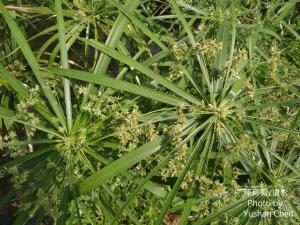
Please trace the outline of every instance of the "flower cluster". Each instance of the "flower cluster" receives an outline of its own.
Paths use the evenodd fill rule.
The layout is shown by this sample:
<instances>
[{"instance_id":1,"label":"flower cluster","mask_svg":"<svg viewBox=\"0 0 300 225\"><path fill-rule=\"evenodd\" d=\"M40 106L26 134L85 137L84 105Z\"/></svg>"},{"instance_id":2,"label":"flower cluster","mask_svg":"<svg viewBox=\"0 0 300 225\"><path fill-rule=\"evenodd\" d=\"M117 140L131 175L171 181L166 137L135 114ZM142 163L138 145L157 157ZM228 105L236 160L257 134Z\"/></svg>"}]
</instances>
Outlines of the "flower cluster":
<instances>
[{"instance_id":1,"label":"flower cluster","mask_svg":"<svg viewBox=\"0 0 300 225\"><path fill-rule=\"evenodd\" d=\"M8 168L7 172L12 175L12 177L11 179L14 185L14 188L17 189L21 189L22 185L26 182L28 178L29 172L28 170L23 170L17 169L19 168L15 166L13 167Z\"/></svg>"},{"instance_id":2,"label":"flower cluster","mask_svg":"<svg viewBox=\"0 0 300 225\"><path fill-rule=\"evenodd\" d=\"M183 180L181 184L180 185L181 189L188 190L189 185L193 182L195 181L195 176L193 172L194 171L189 170Z\"/></svg>"},{"instance_id":3,"label":"flower cluster","mask_svg":"<svg viewBox=\"0 0 300 225\"><path fill-rule=\"evenodd\" d=\"M21 62L19 60L15 60L12 64L8 64L6 67L7 70L13 73L16 77L20 77L21 75L25 70L25 65Z\"/></svg>"},{"instance_id":4,"label":"flower cluster","mask_svg":"<svg viewBox=\"0 0 300 225\"><path fill-rule=\"evenodd\" d=\"M39 102L41 102L41 100L38 86L36 86L36 87L29 90L29 97L19 102L16 107L16 118L20 120L25 121L32 126L26 126L26 133L28 137L29 137L33 136L36 130L34 127L38 125L40 123L40 119L36 114L31 108Z\"/></svg>"},{"instance_id":5,"label":"flower cluster","mask_svg":"<svg viewBox=\"0 0 300 225\"><path fill-rule=\"evenodd\" d=\"M115 117L118 122L118 126L114 129L116 130L117 136L120 141L121 146L120 150L121 154L124 152L128 152L138 147L144 141L151 141L155 139L158 135L157 127L153 123L149 123L141 125L140 122L141 113L138 107L135 105L130 109L125 109L120 112L116 113Z\"/></svg>"},{"instance_id":6,"label":"flower cluster","mask_svg":"<svg viewBox=\"0 0 300 225\"><path fill-rule=\"evenodd\" d=\"M75 132L74 132L69 135L65 136L61 142L57 144L57 148L65 157L69 158L73 155L77 155L79 150L84 147L87 141L87 139L88 133L86 128L83 127L81 128Z\"/></svg>"},{"instance_id":7,"label":"flower cluster","mask_svg":"<svg viewBox=\"0 0 300 225\"><path fill-rule=\"evenodd\" d=\"M19 141L17 135L14 131L10 131L7 136L6 134L4 137L0 136L0 148L1 150L4 146L6 147L5 150L4 155L8 155L12 158L23 156L27 153L28 153L28 148L15 144L16 143Z\"/></svg>"},{"instance_id":8,"label":"flower cluster","mask_svg":"<svg viewBox=\"0 0 300 225\"><path fill-rule=\"evenodd\" d=\"M204 54L208 53L210 52L214 54L222 49L222 43L218 42L214 39L204 39L200 41L197 44L198 49L199 53Z\"/></svg>"},{"instance_id":9,"label":"flower cluster","mask_svg":"<svg viewBox=\"0 0 300 225\"><path fill-rule=\"evenodd\" d=\"M184 145L178 149L175 153L172 159L168 161L167 165L163 168L161 169L159 173L163 180L167 180L167 178L172 177L177 177L180 173L184 167L185 164L190 153L189 152L189 148L186 146L188 145ZM187 177L189 177L193 174L188 174L190 175L186 176L186 179L182 185L182 189L183 188L187 187L187 185L191 180Z\"/></svg>"},{"instance_id":10,"label":"flower cluster","mask_svg":"<svg viewBox=\"0 0 300 225\"><path fill-rule=\"evenodd\" d=\"M51 89L53 94L57 94L56 89L56 88L60 83L60 79L58 78L47 78L49 77L45 78L47 86L51 88L49 89Z\"/></svg>"},{"instance_id":11,"label":"flower cluster","mask_svg":"<svg viewBox=\"0 0 300 225\"><path fill-rule=\"evenodd\" d=\"M244 84L245 89L250 97L253 99L255 92L256 89L255 86L248 81L245 81Z\"/></svg>"},{"instance_id":12,"label":"flower cluster","mask_svg":"<svg viewBox=\"0 0 300 225\"><path fill-rule=\"evenodd\" d=\"M219 180L214 181L204 176L200 176L202 177L195 177L196 180L199 184L199 190L202 195L207 196L218 196L224 194L225 190L225 188L223 184L218 181Z\"/></svg>"},{"instance_id":13,"label":"flower cluster","mask_svg":"<svg viewBox=\"0 0 300 225\"><path fill-rule=\"evenodd\" d=\"M73 0L73 3L74 7L78 9L76 15L75 13L74 19L88 22L92 18L99 19L101 15L100 13L101 11L102 10L107 7L107 0L95 0L91 2L84 0Z\"/></svg>"},{"instance_id":14,"label":"flower cluster","mask_svg":"<svg viewBox=\"0 0 300 225\"><path fill-rule=\"evenodd\" d=\"M140 136L142 135L143 131L142 127L138 127L139 121L141 114L141 113L136 105L132 108L131 112L127 109L120 112L116 114L116 119L120 121L121 123L116 129L117 135L120 141L122 148L121 147L121 152L128 152L136 148L140 140Z\"/></svg>"},{"instance_id":15,"label":"flower cluster","mask_svg":"<svg viewBox=\"0 0 300 225\"><path fill-rule=\"evenodd\" d=\"M280 53L277 46L275 45L274 44L271 48L271 57L270 57L268 62L270 66L270 70L269 77L268 79L270 83L277 84L281 83L277 75L278 73L278 68L281 63Z\"/></svg>"},{"instance_id":16,"label":"flower cluster","mask_svg":"<svg viewBox=\"0 0 300 225\"><path fill-rule=\"evenodd\" d=\"M231 74L233 79L240 79L239 68L242 62L242 61L247 59L247 51L244 49L240 49L236 52L238 53L233 57L231 68ZM227 63L228 65L228 62Z\"/></svg>"},{"instance_id":17,"label":"flower cluster","mask_svg":"<svg viewBox=\"0 0 300 225\"><path fill-rule=\"evenodd\" d=\"M274 107L266 107L261 110L261 114L262 118L265 118L263 119L268 120L274 123L277 122L279 122L279 113L278 108Z\"/></svg>"},{"instance_id":18,"label":"flower cluster","mask_svg":"<svg viewBox=\"0 0 300 225\"><path fill-rule=\"evenodd\" d=\"M94 116L99 118L107 116L114 112L118 107L120 98L108 95L103 94L99 91L96 95L90 95L88 100L86 104L83 107L83 111L84 111ZM85 90L86 89L82 88L80 90L83 94Z\"/></svg>"},{"instance_id":19,"label":"flower cluster","mask_svg":"<svg viewBox=\"0 0 300 225\"><path fill-rule=\"evenodd\" d=\"M237 143L232 143L228 145L229 150L234 153L238 153L243 150L250 152L253 152L255 149L257 145L257 144L249 135L242 133L244 134L240 134L238 137L239 142Z\"/></svg>"},{"instance_id":20,"label":"flower cluster","mask_svg":"<svg viewBox=\"0 0 300 225\"><path fill-rule=\"evenodd\" d=\"M170 67L170 72L168 77L166 78L173 82L178 80L179 79L183 76L183 72L180 70L176 64L171 64Z\"/></svg>"},{"instance_id":21,"label":"flower cluster","mask_svg":"<svg viewBox=\"0 0 300 225\"><path fill-rule=\"evenodd\" d=\"M75 19L83 21L81 20L84 20L85 21L87 17L85 10L84 10L86 3L84 0L73 0L73 3L74 5L78 10L74 17Z\"/></svg>"},{"instance_id":22,"label":"flower cluster","mask_svg":"<svg viewBox=\"0 0 300 225\"><path fill-rule=\"evenodd\" d=\"M88 87L82 85L78 85L77 88L78 95L75 96L77 97L78 99L80 95L81 96L82 95L83 97L86 93L87 94Z\"/></svg>"},{"instance_id":23,"label":"flower cluster","mask_svg":"<svg viewBox=\"0 0 300 225\"><path fill-rule=\"evenodd\" d=\"M187 44L183 41L179 41L181 42L175 42L171 43L171 47L175 56L178 61L188 61L189 59L189 48Z\"/></svg>"}]
</instances>

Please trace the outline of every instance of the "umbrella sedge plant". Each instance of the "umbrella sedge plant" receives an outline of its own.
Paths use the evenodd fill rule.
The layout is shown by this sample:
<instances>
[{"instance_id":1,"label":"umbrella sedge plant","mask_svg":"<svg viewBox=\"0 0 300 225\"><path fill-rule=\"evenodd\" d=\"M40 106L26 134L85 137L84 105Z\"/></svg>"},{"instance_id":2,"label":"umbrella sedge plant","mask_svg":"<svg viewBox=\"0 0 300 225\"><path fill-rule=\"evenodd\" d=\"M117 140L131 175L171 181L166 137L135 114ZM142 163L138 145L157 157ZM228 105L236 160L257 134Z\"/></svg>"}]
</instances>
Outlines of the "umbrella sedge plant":
<instances>
[{"instance_id":1,"label":"umbrella sedge plant","mask_svg":"<svg viewBox=\"0 0 300 225\"><path fill-rule=\"evenodd\" d=\"M49 27L34 34L33 38L55 32L37 51L33 49L9 11L13 9L0 2L0 12L23 56L23 61L30 78L25 81L16 76L14 71L2 61L0 67L0 78L6 82L6 88L17 97L9 104L1 103L0 114L3 120L0 144L8 160L0 166L1 177L10 177L12 189L0 198L0 206L11 204L15 207L14 224L25 224L29 222L36 224L267 224L298 224L300 216L296 191L299 187L300 101L298 67L288 56L286 41L292 39L299 42L297 10L297 1L143 1L57 1L39 14L49 13L57 20L49 20ZM73 5L84 15L75 21L69 16ZM85 50L83 59L70 58L82 45ZM42 60L42 54L50 55L49 60ZM14 9L19 13L24 13L22 6ZM93 52L93 64L89 59L89 51ZM106 25L101 25L104 14ZM102 34L107 38L97 38Z\"/></svg>"}]
</instances>

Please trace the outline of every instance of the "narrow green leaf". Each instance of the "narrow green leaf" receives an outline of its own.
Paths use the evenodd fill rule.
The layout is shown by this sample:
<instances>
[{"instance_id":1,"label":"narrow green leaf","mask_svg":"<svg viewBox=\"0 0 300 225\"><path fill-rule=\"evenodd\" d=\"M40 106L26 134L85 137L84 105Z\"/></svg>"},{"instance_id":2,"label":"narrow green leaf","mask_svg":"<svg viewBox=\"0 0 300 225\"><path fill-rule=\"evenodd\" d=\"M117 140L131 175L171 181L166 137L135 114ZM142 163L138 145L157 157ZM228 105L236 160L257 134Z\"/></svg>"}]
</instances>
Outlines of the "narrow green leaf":
<instances>
[{"instance_id":1,"label":"narrow green leaf","mask_svg":"<svg viewBox=\"0 0 300 225\"><path fill-rule=\"evenodd\" d=\"M31 144L50 144L60 142L60 140L56 140L40 139L36 139L36 140L20 141L8 142L7 144L6 142L2 144L3 146L4 147L19 146Z\"/></svg>"},{"instance_id":2,"label":"narrow green leaf","mask_svg":"<svg viewBox=\"0 0 300 225\"><path fill-rule=\"evenodd\" d=\"M196 174L199 176L203 176L205 166L208 162L209 153L211 149L213 143L214 137L213 133L211 132L209 132L206 138L204 147L202 152L200 156L200 160L198 166Z\"/></svg>"},{"instance_id":3,"label":"narrow green leaf","mask_svg":"<svg viewBox=\"0 0 300 225\"><path fill-rule=\"evenodd\" d=\"M13 118L14 114L15 116L14 112L4 107L3 108L0 104L0 118L2 117L9 118Z\"/></svg>"},{"instance_id":4,"label":"narrow green leaf","mask_svg":"<svg viewBox=\"0 0 300 225\"><path fill-rule=\"evenodd\" d=\"M13 190L11 190L5 194L4 195L0 197L0 208L1 208L5 205L14 197L15 193L15 191Z\"/></svg>"},{"instance_id":5,"label":"narrow green leaf","mask_svg":"<svg viewBox=\"0 0 300 225\"><path fill-rule=\"evenodd\" d=\"M220 210L213 212L207 216L208 217L198 219L194 224L197 225L204 225L209 223L213 221L217 218L222 216L225 213L238 206L239 206L244 203L253 198L255 198L256 197L251 195L246 197L245 197L231 203L227 205L223 208Z\"/></svg>"},{"instance_id":6,"label":"narrow green leaf","mask_svg":"<svg viewBox=\"0 0 300 225\"><path fill-rule=\"evenodd\" d=\"M145 144L131 152L116 160L107 166L82 181L79 185L79 193L82 194L86 193L97 187L101 185L106 181L128 169L143 159L151 155L160 150L163 145L165 141L165 137L159 137L152 141Z\"/></svg>"},{"instance_id":7,"label":"narrow green leaf","mask_svg":"<svg viewBox=\"0 0 300 225\"><path fill-rule=\"evenodd\" d=\"M84 39L80 38L83 42L87 43L93 47L118 60L143 73L147 76L164 86L178 95L193 103L197 104L201 104L200 100L194 96L183 90L165 78L161 76L153 71L148 67L134 60L127 56L122 54L117 51L110 48L101 43L91 40Z\"/></svg>"},{"instance_id":8,"label":"narrow green leaf","mask_svg":"<svg viewBox=\"0 0 300 225\"><path fill-rule=\"evenodd\" d=\"M295 36L298 41L300 41L300 35L290 26L284 21L281 21L282 24Z\"/></svg>"},{"instance_id":9,"label":"narrow green leaf","mask_svg":"<svg viewBox=\"0 0 300 225\"><path fill-rule=\"evenodd\" d=\"M65 32L64 27L64 21L62 8L61 1L59 0L55 0L55 9L57 17L57 21L59 37L60 48L61 58L62 67L65 68L69 68L67 48ZM69 131L71 130L72 124L72 105L71 98L70 81L64 77L63 81L64 89L65 101L66 109L67 123Z\"/></svg>"},{"instance_id":10,"label":"narrow green leaf","mask_svg":"<svg viewBox=\"0 0 300 225\"><path fill-rule=\"evenodd\" d=\"M184 209L181 214L180 221L179 225L184 225L188 224L189 217L193 206L191 203L192 203L194 199L193 198L189 198L186 202L187 206L186 204L186 208L185 206Z\"/></svg>"},{"instance_id":11,"label":"narrow green leaf","mask_svg":"<svg viewBox=\"0 0 300 225\"><path fill-rule=\"evenodd\" d=\"M24 13L33 14L39 14L46 15L55 14L54 10L48 7L37 7L39 6L31 7L21 6L7 5L9 6L5 6L7 10L11 11L15 11ZM72 10L64 10L64 14L71 17L75 15L76 13L76 11Z\"/></svg>"},{"instance_id":12,"label":"narrow green leaf","mask_svg":"<svg viewBox=\"0 0 300 225\"><path fill-rule=\"evenodd\" d=\"M21 212L21 213L17 215L15 219L13 225L24 225L28 222L29 218L28 212Z\"/></svg>"},{"instance_id":13,"label":"narrow green leaf","mask_svg":"<svg viewBox=\"0 0 300 225\"><path fill-rule=\"evenodd\" d=\"M231 28L230 23L226 22L220 26L217 36L217 41L221 43L222 43L222 49L217 53L215 61L215 66L221 70L226 66L229 50L229 44L230 34Z\"/></svg>"},{"instance_id":14,"label":"narrow green leaf","mask_svg":"<svg viewBox=\"0 0 300 225\"><path fill-rule=\"evenodd\" d=\"M145 179L141 180L143 179L136 178L130 173L126 171L125 170L122 174L129 180L134 180L139 186L137 189L140 187L143 188L156 196L160 198L164 198L167 196L167 192L159 186L156 184L150 181L148 181ZM106 165L107 165L113 162L101 156L92 150L88 148L85 148L84 151L93 157Z\"/></svg>"},{"instance_id":15,"label":"narrow green leaf","mask_svg":"<svg viewBox=\"0 0 300 225\"><path fill-rule=\"evenodd\" d=\"M56 74L65 76L97 84L112 88L119 90L126 91L135 94L150 98L158 101L177 106L184 104L184 105L188 104L185 101L167 94L161 93L157 91L137 85L133 84L123 81L108 77L108 76L104 75L100 77L94 75L94 74L82 71L67 69L47 68L48 71Z\"/></svg>"},{"instance_id":16,"label":"narrow green leaf","mask_svg":"<svg viewBox=\"0 0 300 225\"><path fill-rule=\"evenodd\" d=\"M70 187L65 185L63 182L60 188L60 192L59 196L60 200L59 209L60 214L58 218L57 217L56 225L65 225L67 220L68 206L70 191Z\"/></svg>"},{"instance_id":17,"label":"narrow green leaf","mask_svg":"<svg viewBox=\"0 0 300 225\"><path fill-rule=\"evenodd\" d=\"M119 3L117 1L113 0L111 0L111 3L114 5L139 28L140 28L142 32L152 39L164 52L168 53L169 51L169 50L161 41L158 36L153 34L142 22L138 19L129 11Z\"/></svg>"},{"instance_id":18,"label":"narrow green leaf","mask_svg":"<svg viewBox=\"0 0 300 225\"><path fill-rule=\"evenodd\" d=\"M270 35L274 37L278 40L281 41L281 38L278 34L271 30L269 29L263 28L259 30L261 31L260 32Z\"/></svg>"},{"instance_id":19,"label":"narrow green leaf","mask_svg":"<svg viewBox=\"0 0 300 225\"><path fill-rule=\"evenodd\" d=\"M96 203L101 209L102 210L104 214L106 219L108 219L111 224L113 220L114 222L115 216L114 211L112 209L110 205L107 200L103 197L103 193L102 195L102 197L100 193L100 195L99 199Z\"/></svg>"},{"instance_id":20,"label":"narrow green leaf","mask_svg":"<svg viewBox=\"0 0 300 225\"><path fill-rule=\"evenodd\" d=\"M58 137L62 138L63 136L56 132L56 131L46 127L44 124L34 125L33 125L30 123L25 121L19 120L15 117L15 112L12 111L0 105L0 118L5 118L18 123L26 125L30 127L32 127L50 134L52 134Z\"/></svg>"},{"instance_id":21,"label":"narrow green leaf","mask_svg":"<svg viewBox=\"0 0 300 225\"><path fill-rule=\"evenodd\" d=\"M268 127L273 129L282 131L290 133L299 134L300 134L300 131L287 128L274 125L261 121L254 120L250 118L246 117L248 118L244 118L241 120L255 124L261 125L265 127Z\"/></svg>"},{"instance_id":22,"label":"narrow green leaf","mask_svg":"<svg viewBox=\"0 0 300 225\"><path fill-rule=\"evenodd\" d=\"M49 147L29 153L24 156L18 158L10 161L1 165L0 164L0 169L6 168L14 166L19 165L26 162L31 160L32 159L36 158L49 152L54 149L52 147Z\"/></svg>"}]
</instances>

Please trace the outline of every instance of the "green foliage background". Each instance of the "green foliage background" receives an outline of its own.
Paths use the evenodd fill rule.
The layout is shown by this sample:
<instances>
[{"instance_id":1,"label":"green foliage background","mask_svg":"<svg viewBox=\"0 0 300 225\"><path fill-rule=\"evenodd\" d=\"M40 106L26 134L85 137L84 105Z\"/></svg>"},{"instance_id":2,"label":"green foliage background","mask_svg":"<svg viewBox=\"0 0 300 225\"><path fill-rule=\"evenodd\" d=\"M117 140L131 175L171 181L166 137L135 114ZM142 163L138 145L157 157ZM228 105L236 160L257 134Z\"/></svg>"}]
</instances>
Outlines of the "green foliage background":
<instances>
[{"instance_id":1,"label":"green foliage background","mask_svg":"<svg viewBox=\"0 0 300 225\"><path fill-rule=\"evenodd\" d=\"M1 131L0 141L1 153L0 176L4 182L10 180L10 189L1 192L0 207L13 207L12 224L250 224L299 224L299 190L300 102L299 51L300 36L299 1L265 0L214 0L192 1L135 0L121 1L92 0L18 1L0 1L0 101ZM253 205L249 202L281 202L280 208L275 204L268 206ZM283 212L289 216L263 216L262 213Z\"/></svg>"}]
</instances>

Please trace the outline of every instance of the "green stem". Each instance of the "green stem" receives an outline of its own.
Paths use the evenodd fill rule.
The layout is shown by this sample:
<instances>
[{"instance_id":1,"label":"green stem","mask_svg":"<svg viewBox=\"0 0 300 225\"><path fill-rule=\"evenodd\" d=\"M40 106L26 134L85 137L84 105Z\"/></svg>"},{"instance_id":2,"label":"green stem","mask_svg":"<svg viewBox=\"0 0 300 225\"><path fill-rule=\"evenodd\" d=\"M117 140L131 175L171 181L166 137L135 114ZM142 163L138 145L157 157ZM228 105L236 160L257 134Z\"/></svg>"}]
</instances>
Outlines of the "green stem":
<instances>
[{"instance_id":1,"label":"green stem","mask_svg":"<svg viewBox=\"0 0 300 225\"><path fill-rule=\"evenodd\" d=\"M61 0L55 0L55 8L57 16L57 21L59 37L60 44L61 62L63 68L69 68L68 60L68 56L67 49L65 32L64 27L64 21L62 9ZM72 107L71 96L70 83L69 79L63 78L64 92L65 97L66 113L68 129L70 132L72 125Z\"/></svg>"}]
</instances>

